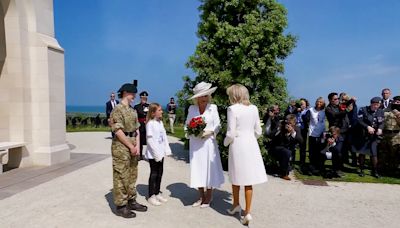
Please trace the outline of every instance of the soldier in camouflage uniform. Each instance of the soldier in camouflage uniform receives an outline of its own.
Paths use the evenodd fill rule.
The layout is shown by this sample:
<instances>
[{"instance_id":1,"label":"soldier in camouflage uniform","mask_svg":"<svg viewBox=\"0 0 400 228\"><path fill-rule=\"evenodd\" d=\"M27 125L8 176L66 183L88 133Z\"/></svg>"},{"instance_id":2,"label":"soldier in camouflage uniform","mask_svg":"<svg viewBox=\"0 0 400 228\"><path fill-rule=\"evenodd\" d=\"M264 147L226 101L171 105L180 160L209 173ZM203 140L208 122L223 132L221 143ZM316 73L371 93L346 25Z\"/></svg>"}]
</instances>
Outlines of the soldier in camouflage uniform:
<instances>
[{"instance_id":1,"label":"soldier in camouflage uniform","mask_svg":"<svg viewBox=\"0 0 400 228\"><path fill-rule=\"evenodd\" d=\"M113 164L113 193L114 203L117 207L116 214L125 218L132 218L137 215L131 210L142 211L147 211L147 207L136 202L136 184L138 169L137 170L139 150L139 135L138 131L139 125L137 118L137 113L130 106L137 92L136 86L132 84L128 83L120 87L118 96L121 98L121 102L115 107L110 115L112 130L115 134L111 145Z\"/></svg>"},{"instance_id":2,"label":"soldier in camouflage uniform","mask_svg":"<svg viewBox=\"0 0 400 228\"><path fill-rule=\"evenodd\" d=\"M400 162L400 96L395 96L392 103L385 111L384 115L385 117L384 128L383 132L385 134L380 147L382 156L380 164L382 170L386 170L392 172L397 169Z\"/></svg>"}]
</instances>

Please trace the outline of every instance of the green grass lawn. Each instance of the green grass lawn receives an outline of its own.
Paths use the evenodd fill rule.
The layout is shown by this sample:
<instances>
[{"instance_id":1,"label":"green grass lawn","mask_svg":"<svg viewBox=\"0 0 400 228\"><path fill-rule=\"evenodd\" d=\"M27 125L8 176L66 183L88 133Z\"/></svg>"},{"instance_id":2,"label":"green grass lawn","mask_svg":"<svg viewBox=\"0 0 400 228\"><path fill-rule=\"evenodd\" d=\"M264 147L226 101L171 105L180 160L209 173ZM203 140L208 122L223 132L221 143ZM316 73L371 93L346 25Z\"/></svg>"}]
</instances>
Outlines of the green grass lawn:
<instances>
[{"instance_id":1,"label":"green grass lawn","mask_svg":"<svg viewBox=\"0 0 400 228\"><path fill-rule=\"evenodd\" d=\"M101 126L97 128L93 126L81 126L73 127L69 125L68 125L66 129L67 132L110 132L110 128L108 127Z\"/></svg>"},{"instance_id":2,"label":"green grass lawn","mask_svg":"<svg viewBox=\"0 0 400 228\"><path fill-rule=\"evenodd\" d=\"M174 126L174 131L175 131L173 135L169 130L169 128L165 129L167 130L167 134L178 138L181 139L182 139L186 136L183 135L185 135L184 131L183 126Z\"/></svg>"},{"instance_id":3,"label":"green grass lawn","mask_svg":"<svg viewBox=\"0 0 400 228\"><path fill-rule=\"evenodd\" d=\"M296 178L301 181L306 180L318 180L331 181L350 182L373 183L399 184L400 184L400 178L386 176L382 175L379 179L372 176L369 169L364 169L365 177L360 177L357 172L357 167L353 167L349 165L345 164L344 167L344 172L345 176L341 178L324 178L321 176L315 176L303 175L300 170L300 166L296 162L294 169L294 174ZM327 166L327 170L330 170L331 166L331 160L326 161ZM297 150L296 157L296 161L299 161L299 153ZM368 165L368 161L366 161L366 165ZM308 163L308 160L305 162Z\"/></svg>"}]
</instances>

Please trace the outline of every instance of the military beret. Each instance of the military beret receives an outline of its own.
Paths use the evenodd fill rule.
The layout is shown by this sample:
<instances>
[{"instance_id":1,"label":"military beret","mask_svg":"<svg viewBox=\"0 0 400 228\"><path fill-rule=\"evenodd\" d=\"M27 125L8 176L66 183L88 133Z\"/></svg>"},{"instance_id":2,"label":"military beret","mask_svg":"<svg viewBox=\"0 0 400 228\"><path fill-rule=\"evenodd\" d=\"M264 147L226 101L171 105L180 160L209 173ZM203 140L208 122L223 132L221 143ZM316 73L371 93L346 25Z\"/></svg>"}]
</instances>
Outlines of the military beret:
<instances>
[{"instance_id":1,"label":"military beret","mask_svg":"<svg viewBox=\"0 0 400 228\"><path fill-rule=\"evenodd\" d=\"M148 95L149 94L145 91L142 91L140 94L140 96L144 96L147 97Z\"/></svg>"},{"instance_id":2,"label":"military beret","mask_svg":"<svg viewBox=\"0 0 400 228\"><path fill-rule=\"evenodd\" d=\"M383 98L377 97L373 97L370 101L371 105L373 103L381 103L382 99Z\"/></svg>"},{"instance_id":3,"label":"military beret","mask_svg":"<svg viewBox=\"0 0 400 228\"><path fill-rule=\"evenodd\" d=\"M396 96L392 98L394 99L392 100L400 101L400 96Z\"/></svg>"},{"instance_id":4,"label":"military beret","mask_svg":"<svg viewBox=\"0 0 400 228\"><path fill-rule=\"evenodd\" d=\"M130 83L126 83L125 85L124 83L118 91L120 93L124 92L123 91L131 93L137 93L137 89L135 85Z\"/></svg>"}]
</instances>

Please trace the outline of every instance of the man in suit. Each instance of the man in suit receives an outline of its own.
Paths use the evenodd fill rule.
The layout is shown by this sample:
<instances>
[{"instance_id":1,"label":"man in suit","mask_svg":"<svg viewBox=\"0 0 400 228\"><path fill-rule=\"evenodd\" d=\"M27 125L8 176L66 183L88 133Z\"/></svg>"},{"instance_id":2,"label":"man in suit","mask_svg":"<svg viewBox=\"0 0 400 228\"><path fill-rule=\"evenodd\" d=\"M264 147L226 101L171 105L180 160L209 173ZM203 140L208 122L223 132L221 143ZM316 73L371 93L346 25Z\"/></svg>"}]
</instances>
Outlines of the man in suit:
<instances>
[{"instance_id":1,"label":"man in suit","mask_svg":"<svg viewBox=\"0 0 400 228\"><path fill-rule=\"evenodd\" d=\"M382 95L382 99L380 108L382 109L386 109L389 108L389 107L393 101L391 98L390 100L391 92L389 88L385 88L384 90L383 88L381 95Z\"/></svg>"},{"instance_id":2,"label":"man in suit","mask_svg":"<svg viewBox=\"0 0 400 228\"><path fill-rule=\"evenodd\" d=\"M140 131L140 154L139 159L142 160L143 158L143 145L147 145L146 136L146 118L148 110L149 105L147 102L148 98L148 94L146 91L142 91L140 94L140 103L136 105L133 107L136 111L138 116L138 120L140 124L139 133Z\"/></svg>"},{"instance_id":3,"label":"man in suit","mask_svg":"<svg viewBox=\"0 0 400 228\"><path fill-rule=\"evenodd\" d=\"M107 120L110 126L110 115L113 109L115 108L118 103L119 105L119 101L115 99L115 94L113 91L110 96L110 100L107 102L106 103L106 114ZM112 132L111 133L113 138L115 134Z\"/></svg>"}]
</instances>

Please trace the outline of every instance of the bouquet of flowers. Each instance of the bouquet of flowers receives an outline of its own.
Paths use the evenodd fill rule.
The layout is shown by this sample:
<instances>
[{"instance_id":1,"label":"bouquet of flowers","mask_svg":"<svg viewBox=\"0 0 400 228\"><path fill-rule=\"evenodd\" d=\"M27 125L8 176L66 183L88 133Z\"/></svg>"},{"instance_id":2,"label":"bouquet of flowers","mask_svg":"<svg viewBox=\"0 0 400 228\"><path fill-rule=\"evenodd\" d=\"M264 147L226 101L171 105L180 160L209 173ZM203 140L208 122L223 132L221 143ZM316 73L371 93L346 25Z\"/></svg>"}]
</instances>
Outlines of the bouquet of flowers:
<instances>
[{"instance_id":1,"label":"bouquet of flowers","mask_svg":"<svg viewBox=\"0 0 400 228\"><path fill-rule=\"evenodd\" d=\"M193 135L196 137L198 137L201 133L202 135L203 130L205 129L206 125L204 117L198 116L200 117L196 117L192 118L187 126L187 131L188 135Z\"/></svg>"}]
</instances>

